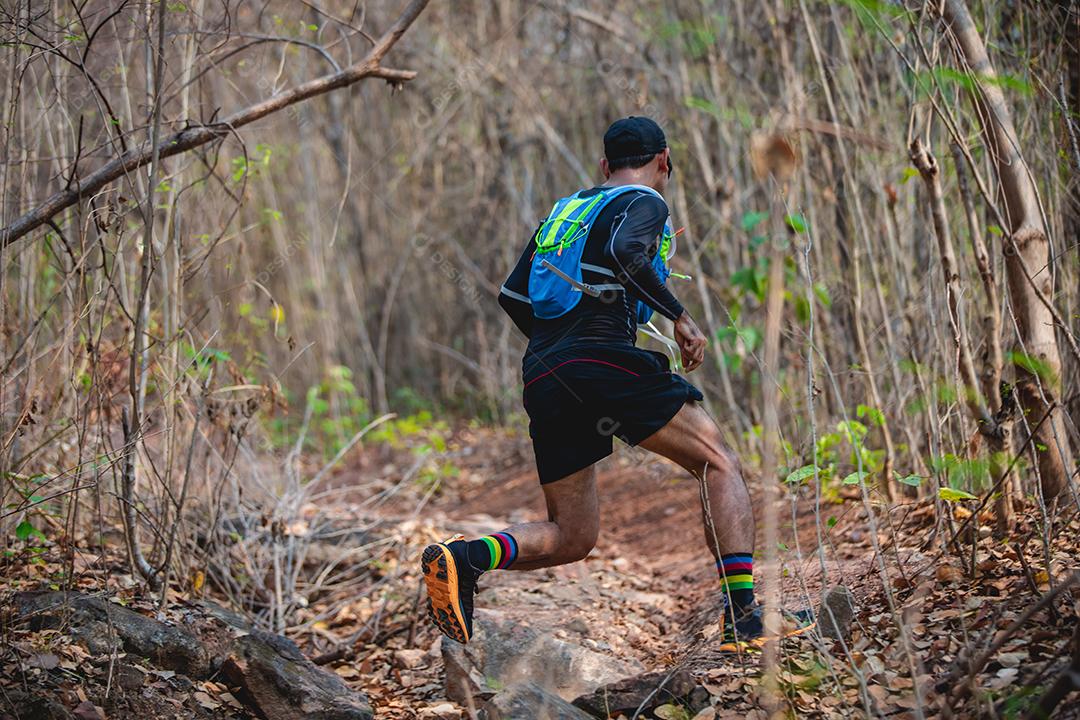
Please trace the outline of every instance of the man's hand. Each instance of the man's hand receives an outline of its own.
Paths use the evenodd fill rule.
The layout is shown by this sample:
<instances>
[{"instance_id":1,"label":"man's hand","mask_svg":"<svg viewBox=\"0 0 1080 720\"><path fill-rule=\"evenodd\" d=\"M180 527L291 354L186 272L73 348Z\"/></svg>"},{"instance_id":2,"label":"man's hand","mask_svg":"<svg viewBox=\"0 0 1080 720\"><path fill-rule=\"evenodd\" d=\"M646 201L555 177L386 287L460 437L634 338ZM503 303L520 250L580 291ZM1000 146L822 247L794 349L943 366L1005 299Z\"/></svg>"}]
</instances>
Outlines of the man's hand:
<instances>
[{"instance_id":1,"label":"man's hand","mask_svg":"<svg viewBox=\"0 0 1080 720\"><path fill-rule=\"evenodd\" d=\"M689 314L685 310L675 322L674 327L674 335L681 352L683 366L686 372L691 372L702 364L707 343L705 337Z\"/></svg>"}]
</instances>

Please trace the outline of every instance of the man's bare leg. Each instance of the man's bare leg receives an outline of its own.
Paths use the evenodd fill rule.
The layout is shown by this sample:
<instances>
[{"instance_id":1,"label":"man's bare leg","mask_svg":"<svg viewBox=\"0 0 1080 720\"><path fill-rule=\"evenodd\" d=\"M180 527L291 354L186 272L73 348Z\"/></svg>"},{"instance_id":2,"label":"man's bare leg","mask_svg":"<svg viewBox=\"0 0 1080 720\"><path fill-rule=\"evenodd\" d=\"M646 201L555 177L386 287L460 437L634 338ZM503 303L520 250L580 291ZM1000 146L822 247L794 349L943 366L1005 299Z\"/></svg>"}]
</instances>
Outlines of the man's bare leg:
<instances>
[{"instance_id":1,"label":"man's bare leg","mask_svg":"<svg viewBox=\"0 0 1080 720\"><path fill-rule=\"evenodd\" d=\"M680 465L700 480L704 475L706 491L703 501L702 513L706 543L718 561L724 553L753 553L755 525L750 495L742 476L738 458L723 442L719 428L702 407L694 402L688 402L663 428L641 442L639 446L668 458Z\"/></svg>"},{"instance_id":2,"label":"man's bare leg","mask_svg":"<svg viewBox=\"0 0 1080 720\"><path fill-rule=\"evenodd\" d=\"M760 646L765 636L760 614L753 597L752 570L755 526L751 498L741 474L738 458L722 441L719 429L701 406L689 401L666 426L642 442L640 446L671 459L703 481L702 512L706 542L717 561L722 587L728 599L720 650L739 651L748 646ZM814 626L812 615L807 611L785 612L788 621L784 635L802 634Z\"/></svg>"},{"instance_id":3,"label":"man's bare leg","mask_svg":"<svg viewBox=\"0 0 1080 720\"><path fill-rule=\"evenodd\" d=\"M548 512L548 521L516 524L502 531L470 542L460 539L430 545L424 550L421 566L428 592L428 612L433 622L448 637L463 643L471 639L473 606L476 579L482 571L495 567L518 570L528 570L570 563L585 558L596 542L599 525L595 467L590 467L543 486Z\"/></svg>"},{"instance_id":4,"label":"man's bare leg","mask_svg":"<svg viewBox=\"0 0 1080 720\"><path fill-rule=\"evenodd\" d=\"M516 524L502 531L514 536L518 544L518 557L510 570L531 570L571 563L585 558L595 545L599 529L599 520L595 465L543 486L549 520Z\"/></svg>"}]
</instances>

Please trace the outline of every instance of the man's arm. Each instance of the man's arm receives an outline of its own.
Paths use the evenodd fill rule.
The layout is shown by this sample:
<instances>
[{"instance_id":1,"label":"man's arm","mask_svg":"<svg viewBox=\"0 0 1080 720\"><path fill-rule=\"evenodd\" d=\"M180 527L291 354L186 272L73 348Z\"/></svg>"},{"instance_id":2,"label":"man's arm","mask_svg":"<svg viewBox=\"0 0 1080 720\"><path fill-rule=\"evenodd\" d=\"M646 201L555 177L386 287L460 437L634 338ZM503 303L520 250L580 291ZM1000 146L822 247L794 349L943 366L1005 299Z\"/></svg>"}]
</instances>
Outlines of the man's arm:
<instances>
[{"instance_id":1,"label":"man's arm","mask_svg":"<svg viewBox=\"0 0 1080 720\"><path fill-rule=\"evenodd\" d=\"M534 316L531 303L528 297L528 282L532 258L535 248L535 234L530 239L514 268L500 290L498 301L500 305L510 317L521 332L527 337L531 337Z\"/></svg>"},{"instance_id":2,"label":"man's arm","mask_svg":"<svg viewBox=\"0 0 1080 720\"><path fill-rule=\"evenodd\" d=\"M668 216L667 206L662 200L650 195L642 195L632 199L621 217L616 220L607 249L614 262L618 280L629 290L633 289L651 308L674 322L675 339L681 351L683 366L687 372L696 369L703 362L706 340L696 324L653 269L652 259L658 240Z\"/></svg>"},{"instance_id":3,"label":"man's arm","mask_svg":"<svg viewBox=\"0 0 1080 720\"><path fill-rule=\"evenodd\" d=\"M675 322L683 313L684 309L652 267L652 256L658 243L658 238L668 217L668 209L663 200L652 195L641 194L634 197L620 216L616 218L606 250L613 263L617 278L627 289L631 290L655 311Z\"/></svg>"}]
</instances>

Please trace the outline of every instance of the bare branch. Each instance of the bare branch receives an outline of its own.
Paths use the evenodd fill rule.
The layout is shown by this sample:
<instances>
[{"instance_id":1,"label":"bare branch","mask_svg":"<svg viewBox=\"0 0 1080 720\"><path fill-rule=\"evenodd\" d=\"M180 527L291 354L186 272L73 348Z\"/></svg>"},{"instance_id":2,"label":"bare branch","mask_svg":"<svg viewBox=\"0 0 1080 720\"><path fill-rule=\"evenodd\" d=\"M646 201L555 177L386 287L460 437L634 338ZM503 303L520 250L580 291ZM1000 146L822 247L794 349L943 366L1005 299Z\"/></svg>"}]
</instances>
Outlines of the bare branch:
<instances>
[{"instance_id":1,"label":"bare branch","mask_svg":"<svg viewBox=\"0 0 1080 720\"><path fill-rule=\"evenodd\" d=\"M414 79L416 72L381 67L379 63L427 5L430 0L413 0L390 29L383 34L364 58L340 72L314 79L237 112L217 123L188 127L165 138L157 148L157 155L162 159L174 156L222 137L230 132L283 109L313 97L348 86L368 77L382 78L395 85ZM0 248L4 248L44 224L54 215L78 202L80 198L96 193L113 180L149 163L156 153L153 144L147 141L108 162L82 179L71 183L71 187L52 195L39 206L17 218L0 232Z\"/></svg>"}]
</instances>

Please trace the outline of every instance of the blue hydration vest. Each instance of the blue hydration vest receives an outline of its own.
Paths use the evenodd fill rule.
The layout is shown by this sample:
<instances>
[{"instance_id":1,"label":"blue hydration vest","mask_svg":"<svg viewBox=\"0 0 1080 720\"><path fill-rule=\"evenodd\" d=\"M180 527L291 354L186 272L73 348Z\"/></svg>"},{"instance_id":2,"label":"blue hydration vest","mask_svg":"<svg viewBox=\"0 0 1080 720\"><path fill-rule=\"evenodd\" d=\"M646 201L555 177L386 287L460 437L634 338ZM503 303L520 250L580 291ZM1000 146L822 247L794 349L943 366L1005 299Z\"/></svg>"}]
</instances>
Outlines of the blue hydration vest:
<instances>
[{"instance_id":1,"label":"blue hydration vest","mask_svg":"<svg viewBox=\"0 0 1080 720\"><path fill-rule=\"evenodd\" d=\"M605 206L613 199L629 191L645 192L663 199L654 189L640 185L624 185L601 189L596 194L582 197L583 190L557 201L548 216L539 226L534 236L536 248L532 261L528 283L528 292L534 315L542 319L558 318L570 311L579 303L583 294L597 297L606 290L623 291L623 286L615 281L615 275L607 268L585 264L581 260L587 236L593 223ZM666 263L674 251L674 234L669 220L665 222L660 247L652 260L652 267L665 283L672 272ZM582 269L610 276L613 282L602 284L587 284L582 281ZM638 324L648 323L653 311L649 306L639 300L636 311Z\"/></svg>"}]
</instances>

